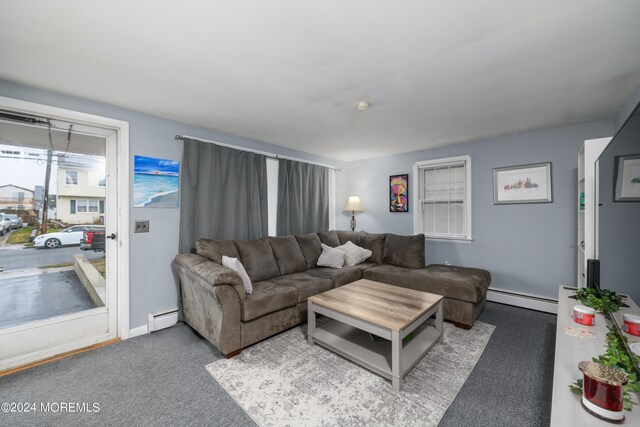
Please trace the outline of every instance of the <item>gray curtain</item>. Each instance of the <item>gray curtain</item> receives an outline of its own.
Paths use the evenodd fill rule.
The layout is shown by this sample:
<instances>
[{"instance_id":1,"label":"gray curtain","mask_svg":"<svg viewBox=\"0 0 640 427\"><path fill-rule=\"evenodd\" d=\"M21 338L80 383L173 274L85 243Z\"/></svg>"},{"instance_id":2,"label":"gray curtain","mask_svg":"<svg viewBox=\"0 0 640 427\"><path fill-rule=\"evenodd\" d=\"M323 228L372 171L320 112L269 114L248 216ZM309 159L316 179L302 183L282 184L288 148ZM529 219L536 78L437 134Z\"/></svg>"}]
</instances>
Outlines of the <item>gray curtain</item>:
<instances>
[{"instance_id":1,"label":"gray curtain","mask_svg":"<svg viewBox=\"0 0 640 427\"><path fill-rule=\"evenodd\" d=\"M329 169L321 166L284 159L280 159L279 164L278 191L277 235L301 234L327 231L329 227Z\"/></svg>"},{"instance_id":2,"label":"gray curtain","mask_svg":"<svg viewBox=\"0 0 640 427\"><path fill-rule=\"evenodd\" d=\"M182 168L181 193L180 252L190 252L194 245L197 238L223 239L257 239L268 235L266 156L185 138Z\"/></svg>"}]
</instances>

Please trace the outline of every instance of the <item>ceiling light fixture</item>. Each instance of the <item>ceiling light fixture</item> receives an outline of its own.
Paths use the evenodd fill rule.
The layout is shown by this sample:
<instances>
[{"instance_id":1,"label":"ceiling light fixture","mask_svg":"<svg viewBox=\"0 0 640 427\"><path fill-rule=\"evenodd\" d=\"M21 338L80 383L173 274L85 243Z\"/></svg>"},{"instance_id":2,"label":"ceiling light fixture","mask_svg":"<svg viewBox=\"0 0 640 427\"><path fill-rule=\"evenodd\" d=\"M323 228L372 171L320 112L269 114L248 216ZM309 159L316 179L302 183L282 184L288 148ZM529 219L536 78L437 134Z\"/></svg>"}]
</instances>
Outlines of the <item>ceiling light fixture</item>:
<instances>
[{"instance_id":1,"label":"ceiling light fixture","mask_svg":"<svg viewBox=\"0 0 640 427\"><path fill-rule=\"evenodd\" d=\"M366 101L362 101L357 104L356 109L359 111L363 111L367 110L370 106L369 102Z\"/></svg>"}]
</instances>

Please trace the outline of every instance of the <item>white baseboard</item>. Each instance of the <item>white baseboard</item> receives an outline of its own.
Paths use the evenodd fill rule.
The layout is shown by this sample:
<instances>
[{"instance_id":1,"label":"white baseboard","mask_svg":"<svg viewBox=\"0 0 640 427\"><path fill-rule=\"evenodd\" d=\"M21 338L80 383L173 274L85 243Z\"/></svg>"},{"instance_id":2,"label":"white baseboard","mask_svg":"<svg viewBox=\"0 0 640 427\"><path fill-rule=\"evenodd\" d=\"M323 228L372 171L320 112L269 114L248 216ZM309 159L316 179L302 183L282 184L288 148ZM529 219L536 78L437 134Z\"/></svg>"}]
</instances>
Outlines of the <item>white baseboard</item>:
<instances>
[{"instance_id":1,"label":"white baseboard","mask_svg":"<svg viewBox=\"0 0 640 427\"><path fill-rule=\"evenodd\" d=\"M555 300L537 296L489 288L487 295L487 300L534 310L557 314L557 300Z\"/></svg>"},{"instance_id":2,"label":"white baseboard","mask_svg":"<svg viewBox=\"0 0 640 427\"><path fill-rule=\"evenodd\" d=\"M129 338L132 338L143 335L148 333L148 326L146 325L142 325L129 330Z\"/></svg>"},{"instance_id":3,"label":"white baseboard","mask_svg":"<svg viewBox=\"0 0 640 427\"><path fill-rule=\"evenodd\" d=\"M155 314L148 314L148 331L152 332L167 328L176 324L178 320L178 309L176 308L168 311Z\"/></svg>"}]
</instances>

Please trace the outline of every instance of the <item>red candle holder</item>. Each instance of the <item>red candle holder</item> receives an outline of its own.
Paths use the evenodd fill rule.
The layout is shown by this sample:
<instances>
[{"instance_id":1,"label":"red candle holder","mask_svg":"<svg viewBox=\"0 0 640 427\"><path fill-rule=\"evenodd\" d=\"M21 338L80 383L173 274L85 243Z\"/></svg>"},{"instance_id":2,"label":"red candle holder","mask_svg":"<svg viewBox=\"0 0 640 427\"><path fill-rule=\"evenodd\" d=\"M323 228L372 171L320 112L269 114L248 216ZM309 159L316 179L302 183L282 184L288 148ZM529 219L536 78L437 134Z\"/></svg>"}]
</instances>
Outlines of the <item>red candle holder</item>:
<instances>
[{"instance_id":1,"label":"red candle holder","mask_svg":"<svg viewBox=\"0 0 640 427\"><path fill-rule=\"evenodd\" d=\"M582 305L573 305L573 318L574 322L582 325L589 326L593 326L595 323L595 311L593 308Z\"/></svg>"},{"instance_id":2,"label":"red candle holder","mask_svg":"<svg viewBox=\"0 0 640 427\"><path fill-rule=\"evenodd\" d=\"M624 314L623 318L624 320L624 331L632 335L636 336L640 336L640 316L632 314Z\"/></svg>"},{"instance_id":3,"label":"red candle holder","mask_svg":"<svg viewBox=\"0 0 640 427\"><path fill-rule=\"evenodd\" d=\"M628 375L618 369L589 361L584 361L579 363L578 367L583 373L583 388L582 405L588 412L597 417L610 422L622 422L625 418L623 411L623 388L628 382Z\"/></svg>"}]
</instances>

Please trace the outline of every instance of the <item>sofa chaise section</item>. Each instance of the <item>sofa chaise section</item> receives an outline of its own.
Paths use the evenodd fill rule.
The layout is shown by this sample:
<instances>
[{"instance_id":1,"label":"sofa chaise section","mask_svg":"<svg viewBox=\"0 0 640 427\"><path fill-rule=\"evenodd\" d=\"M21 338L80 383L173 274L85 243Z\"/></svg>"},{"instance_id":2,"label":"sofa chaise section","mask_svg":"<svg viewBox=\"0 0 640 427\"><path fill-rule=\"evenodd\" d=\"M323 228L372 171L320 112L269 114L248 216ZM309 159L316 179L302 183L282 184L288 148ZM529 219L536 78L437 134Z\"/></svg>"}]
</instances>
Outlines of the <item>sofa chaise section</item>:
<instances>
[{"instance_id":1,"label":"sofa chaise section","mask_svg":"<svg viewBox=\"0 0 640 427\"><path fill-rule=\"evenodd\" d=\"M474 323L485 304L487 291L491 281L490 273L482 269L433 264L423 268L411 268L384 264L365 270L363 274L364 278L380 282L437 294L445 297L443 302L444 312L444 318L462 328L469 329Z\"/></svg>"}]
</instances>

